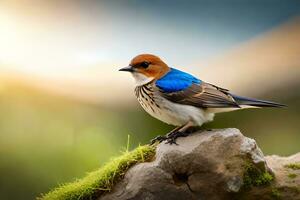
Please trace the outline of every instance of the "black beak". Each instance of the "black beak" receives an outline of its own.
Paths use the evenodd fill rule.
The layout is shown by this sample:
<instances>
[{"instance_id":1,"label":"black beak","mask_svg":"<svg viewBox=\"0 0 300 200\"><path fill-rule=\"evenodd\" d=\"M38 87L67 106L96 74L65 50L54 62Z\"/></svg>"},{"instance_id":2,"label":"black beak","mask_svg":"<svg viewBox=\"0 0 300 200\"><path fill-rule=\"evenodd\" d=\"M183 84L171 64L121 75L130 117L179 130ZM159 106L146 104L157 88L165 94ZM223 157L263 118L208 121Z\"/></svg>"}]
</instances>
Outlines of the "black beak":
<instances>
[{"instance_id":1,"label":"black beak","mask_svg":"<svg viewBox=\"0 0 300 200\"><path fill-rule=\"evenodd\" d=\"M125 71L130 72L134 72L134 68L133 70L132 66L129 65L129 66L119 69L119 71Z\"/></svg>"}]
</instances>

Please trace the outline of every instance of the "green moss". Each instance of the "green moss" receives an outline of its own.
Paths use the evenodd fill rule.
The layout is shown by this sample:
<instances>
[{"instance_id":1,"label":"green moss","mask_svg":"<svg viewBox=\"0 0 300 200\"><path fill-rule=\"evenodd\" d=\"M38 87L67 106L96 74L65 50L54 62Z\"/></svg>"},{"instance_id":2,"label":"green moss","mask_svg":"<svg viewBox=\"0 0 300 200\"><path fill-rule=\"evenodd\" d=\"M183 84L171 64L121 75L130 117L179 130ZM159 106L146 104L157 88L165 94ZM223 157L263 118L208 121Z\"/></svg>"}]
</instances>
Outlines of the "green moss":
<instances>
[{"instance_id":1,"label":"green moss","mask_svg":"<svg viewBox=\"0 0 300 200\"><path fill-rule=\"evenodd\" d=\"M137 163L141 162L150 161L155 155L155 146L144 145L146 146L140 146L134 150L130 152L126 151L123 155L112 160L106 164L101 168L95 171L90 173L85 177L81 179L74 182L65 184L57 188L45 195L37 199L46 200L71 200L92 199L106 192L110 191L115 183L119 180L124 177L125 172L132 166Z\"/></svg>"},{"instance_id":2,"label":"green moss","mask_svg":"<svg viewBox=\"0 0 300 200\"><path fill-rule=\"evenodd\" d=\"M297 176L297 174L291 173L289 175L288 173L288 177L292 179L296 178Z\"/></svg>"},{"instance_id":3,"label":"green moss","mask_svg":"<svg viewBox=\"0 0 300 200\"><path fill-rule=\"evenodd\" d=\"M281 195L278 189L276 188L272 188L271 192L271 196L275 199L280 199L281 197Z\"/></svg>"},{"instance_id":4,"label":"green moss","mask_svg":"<svg viewBox=\"0 0 300 200\"><path fill-rule=\"evenodd\" d=\"M274 178L270 173L263 171L262 171L256 167L251 163L245 166L245 171L243 179L244 181L244 187L249 188L247 187L255 186L259 186L268 185L272 182Z\"/></svg>"},{"instance_id":5,"label":"green moss","mask_svg":"<svg viewBox=\"0 0 300 200\"><path fill-rule=\"evenodd\" d=\"M290 187L290 190L296 194L299 194L300 192L300 187L298 186L294 186Z\"/></svg>"},{"instance_id":6,"label":"green moss","mask_svg":"<svg viewBox=\"0 0 300 200\"><path fill-rule=\"evenodd\" d=\"M285 168L287 168L295 170L299 170L300 168L300 163L292 163L285 165Z\"/></svg>"}]
</instances>

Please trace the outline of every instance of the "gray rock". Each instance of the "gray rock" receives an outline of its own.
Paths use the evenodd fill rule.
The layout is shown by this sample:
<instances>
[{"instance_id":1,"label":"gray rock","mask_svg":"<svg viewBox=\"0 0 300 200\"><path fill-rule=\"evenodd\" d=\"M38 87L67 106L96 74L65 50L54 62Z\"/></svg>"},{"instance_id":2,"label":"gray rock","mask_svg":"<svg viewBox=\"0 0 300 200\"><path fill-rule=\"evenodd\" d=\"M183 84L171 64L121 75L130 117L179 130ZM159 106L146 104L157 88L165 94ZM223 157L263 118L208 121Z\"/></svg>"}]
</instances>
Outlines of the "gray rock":
<instances>
[{"instance_id":1,"label":"gray rock","mask_svg":"<svg viewBox=\"0 0 300 200\"><path fill-rule=\"evenodd\" d=\"M251 186L251 188L245 189L245 180L246 166L251 166L263 173L272 171L267 167L266 160L262 152L258 147L255 141L242 135L238 129L226 129L220 130L198 132L194 133L187 137L177 139L178 145L171 145L162 143L158 145L155 159L151 162L138 164L134 166L126 172L124 179L117 183L112 191L98 199L102 200L184 200L203 199L207 200L234 199L256 199L258 194L262 194L263 197L258 199L269 199L272 195L272 189L270 185L267 189L262 190L261 187ZM268 157L268 163L276 158ZM279 170L276 167L273 171Z\"/></svg>"}]
</instances>

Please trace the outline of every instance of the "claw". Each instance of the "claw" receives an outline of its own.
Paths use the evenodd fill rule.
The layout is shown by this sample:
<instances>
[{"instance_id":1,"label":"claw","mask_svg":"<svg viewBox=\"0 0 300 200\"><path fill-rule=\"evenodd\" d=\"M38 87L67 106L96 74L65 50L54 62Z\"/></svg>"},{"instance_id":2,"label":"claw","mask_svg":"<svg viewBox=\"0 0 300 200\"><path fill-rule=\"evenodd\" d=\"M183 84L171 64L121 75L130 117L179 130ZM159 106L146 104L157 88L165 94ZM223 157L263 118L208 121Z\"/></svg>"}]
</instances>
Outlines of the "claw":
<instances>
[{"instance_id":1,"label":"claw","mask_svg":"<svg viewBox=\"0 0 300 200\"><path fill-rule=\"evenodd\" d=\"M174 138L172 138L168 140L164 143L167 144L173 145L171 144L179 145L176 143L176 139Z\"/></svg>"},{"instance_id":2,"label":"claw","mask_svg":"<svg viewBox=\"0 0 300 200\"><path fill-rule=\"evenodd\" d=\"M157 142L161 143L162 142L166 140L165 144L168 144L173 145L171 144L179 145L176 142L177 138L180 137L184 137L188 136L190 132L188 132L185 130L184 132L180 131L177 130L181 129L181 127L177 127L177 128L168 133L166 136L158 136L153 139L150 141L150 145L152 145L156 143Z\"/></svg>"},{"instance_id":3,"label":"claw","mask_svg":"<svg viewBox=\"0 0 300 200\"><path fill-rule=\"evenodd\" d=\"M189 135L189 133L184 132L180 132L179 131L175 132L167 136L166 141L167 139L166 144L170 144L170 145L174 144L178 145L176 142L177 138L180 137L185 137Z\"/></svg>"},{"instance_id":4,"label":"claw","mask_svg":"<svg viewBox=\"0 0 300 200\"><path fill-rule=\"evenodd\" d=\"M163 141L167 139L167 137L165 136L160 136L160 135L156 137L150 141L150 145L152 145L157 142L161 143Z\"/></svg>"}]
</instances>

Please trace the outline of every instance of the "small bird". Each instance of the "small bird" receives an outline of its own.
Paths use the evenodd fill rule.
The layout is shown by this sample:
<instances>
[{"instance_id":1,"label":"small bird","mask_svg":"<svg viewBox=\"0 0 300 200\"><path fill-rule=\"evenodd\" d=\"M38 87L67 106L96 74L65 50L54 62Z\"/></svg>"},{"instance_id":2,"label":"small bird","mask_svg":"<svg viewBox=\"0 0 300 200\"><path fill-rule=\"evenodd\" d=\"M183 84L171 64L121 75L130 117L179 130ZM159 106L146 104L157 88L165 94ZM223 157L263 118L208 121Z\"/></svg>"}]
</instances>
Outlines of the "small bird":
<instances>
[{"instance_id":1,"label":"small bird","mask_svg":"<svg viewBox=\"0 0 300 200\"><path fill-rule=\"evenodd\" d=\"M177 127L166 135L154 138L151 143L166 141L166 143L175 144L178 137L184 137L189 134L187 130L192 127L199 127L204 123L212 121L216 113L226 112L246 108L275 107L284 107L284 105L274 102L261 100L240 96L233 94L228 90L205 82L188 73L170 67L157 56L149 54L142 54L133 58L128 66L120 69L119 71L123 71L130 72L136 81L135 94L139 102L145 111L155 118L165 123L173 125Z\"/></svg>"}]
</instances>

